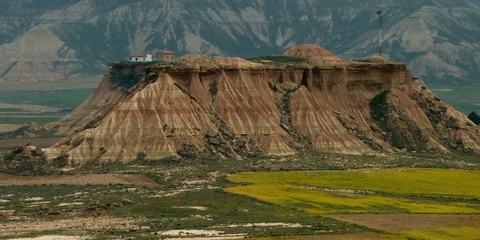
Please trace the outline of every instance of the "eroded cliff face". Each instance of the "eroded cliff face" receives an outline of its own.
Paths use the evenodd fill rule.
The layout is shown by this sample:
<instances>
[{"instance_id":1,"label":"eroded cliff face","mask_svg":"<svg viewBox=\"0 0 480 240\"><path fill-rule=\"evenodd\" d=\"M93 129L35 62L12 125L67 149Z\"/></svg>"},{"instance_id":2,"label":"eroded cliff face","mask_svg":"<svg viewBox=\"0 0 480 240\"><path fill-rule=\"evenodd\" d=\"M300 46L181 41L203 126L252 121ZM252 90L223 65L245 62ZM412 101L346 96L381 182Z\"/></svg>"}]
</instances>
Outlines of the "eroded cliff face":
<instances>
[{"instance_id":1,"label":"eroded cliff face","mask_svg":"<svg viewBox=\"0 0 480 240\"><path fill-rule=\"evenodd\" d=\"M109 70L104 76L102 81L92 94L79 106L69 114L57 121L53 123L46 125L55 135L60 136L68 135L74 132L75 130L80 131L84 126L86 124L95 119L101 119L117 104L120 99L128 90L139 82L144 76L143 69L153 63L113 63L109 65Z\"/></svg>"},{"instance_id":2,"label":"eroded cliff face","mask_svg":"<svg viewBox=\"0 0 480 240\"><path fill-rule=\"evenodd\" d=\"M480 152L479 129L463 115L438 99L428 90L420 79L413 79L405 65L378 58L361 61L348 61L318 57L292 63L277 63L273 60L261 60L252 62L238 58L207 57L200 55L187 55L175 62L159 64L145 68L145 77L125 94L107 87L106 93L99 89L81 108L90 110L90 122L86 123L75 132L45 151L50 158L68 157L72 166L80 165L92 160L103 161L130 161L140 155L149 159L160 159L172 156L185 158L212 155L223 157L239 158L262 155L286 155L310 149L328 152L355 153L390 152L402 150L444 152ZM108 81L108 74L99 88L105 90L105 85ZM104 104L95 109L94 104Z\"/></svg>"}]
</instances>

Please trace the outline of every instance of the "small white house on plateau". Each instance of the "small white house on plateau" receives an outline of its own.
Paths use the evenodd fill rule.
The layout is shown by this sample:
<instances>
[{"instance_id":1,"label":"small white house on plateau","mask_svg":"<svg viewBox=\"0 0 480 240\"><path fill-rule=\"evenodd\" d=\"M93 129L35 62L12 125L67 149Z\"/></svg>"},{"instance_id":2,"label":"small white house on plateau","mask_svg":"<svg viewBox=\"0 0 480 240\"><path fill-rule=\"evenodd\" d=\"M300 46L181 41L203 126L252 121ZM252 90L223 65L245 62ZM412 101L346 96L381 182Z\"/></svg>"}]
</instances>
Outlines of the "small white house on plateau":
<instances>
[{"instance_id":1,"label":"small white house on plateau","mask_svg":"<svg viewBox=\"0 0 480 240\"><path fill-rule=\"evenodd\" d=\"M131 54L129 58L129 61L132 62L151 62L153 61L152 54Z\"/></svg>"}]
</instances>

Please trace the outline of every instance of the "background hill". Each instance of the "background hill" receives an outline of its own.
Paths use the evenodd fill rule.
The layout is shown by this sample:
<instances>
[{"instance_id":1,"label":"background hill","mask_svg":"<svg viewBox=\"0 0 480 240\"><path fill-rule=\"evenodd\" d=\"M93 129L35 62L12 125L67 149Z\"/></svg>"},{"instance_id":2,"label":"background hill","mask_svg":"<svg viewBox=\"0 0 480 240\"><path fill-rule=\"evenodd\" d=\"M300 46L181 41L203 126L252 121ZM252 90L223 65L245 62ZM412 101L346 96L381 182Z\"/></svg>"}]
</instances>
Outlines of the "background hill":
<instances>
[{"instance_id":1,"label":"background hill","mask_svg":"<svg viewBox=\"0 0 480 240\"><path fill-rule=\"evenodd\" d=\"M0 78L6 80L51 80L101 74L107 70L106 62L126 60L129 54L167 49L175 51L180 55L193 52L205 54L247 57L270 54L281 54L287 49L302 43L313 43L321 46L344 58L351 59L364 58L377 53L378 8L383 10L385 35L384 52L392 60L405 62L415 75L423 77L429 86L479 84L480 52L479 48L480 29L477 23L480 16L480 8L465 0L454 1L440 0L406 0L401 2L389 0L342 1L312 0L297 1L259 0L206 0L202 1L182 0L127 0L105 1L77 0L13 0L4 2L0 12Z\"/></svg>"},{"instance_id":2,"label":"background hill","mask_svg":"<svg viewBox=\"0 0 480 240\"><path fill-rule=\"evenodd\" d=\"M476 4L476 5L480 5L480 0L470 0L470 2Z\"/></svg>"}]
</instances>

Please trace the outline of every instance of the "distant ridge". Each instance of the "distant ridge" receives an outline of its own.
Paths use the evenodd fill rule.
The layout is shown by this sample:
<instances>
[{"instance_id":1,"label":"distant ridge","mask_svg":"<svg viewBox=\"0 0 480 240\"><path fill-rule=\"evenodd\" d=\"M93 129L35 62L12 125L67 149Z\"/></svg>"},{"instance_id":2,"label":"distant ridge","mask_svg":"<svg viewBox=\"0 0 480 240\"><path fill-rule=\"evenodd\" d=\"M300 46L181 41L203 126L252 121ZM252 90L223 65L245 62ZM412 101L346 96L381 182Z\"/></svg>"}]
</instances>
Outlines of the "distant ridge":
<instances>
[{"instance_id":1,"label":"distant ridge","mask_svg":"<svg viewBox=\"0 0 480 240\"><path fill-rule=\"evenodd\" d=\"M479 6L480 6L480 0L469 0L470 2Z\"/></svg>"},{"instance_id":2,"label":"distant ridge","mask_svg":"<svg viewBox=\"0 0 480 240\"><path fill-rule=\"evenodd\" d=\"M144 53L166 49L174 51L180 56L191 53L222 56L237 56L245 58L271 54L280 55L292 47L306 43L321 45L343 59L361 59L378 54L378 18L376 11L381 7L384 18L383 50L385 57L394 61L405 62L414 75L421 77L431 86L449 86L480 85L480 63L480 28L476 27L480 16L480 8L465 0L383 1L381 6L376 0L348 1L311 0L280 2L273 0L232 1L228 0L206 0L198 1L176 0L153 1L147 0L123 1L105 1L61 0L37 1L12 0L2 2L0 25L0 79L13 81L51 80L101 74L106 71L108 62L126 61L131 53Z\"/></svg>"}]
</instances>

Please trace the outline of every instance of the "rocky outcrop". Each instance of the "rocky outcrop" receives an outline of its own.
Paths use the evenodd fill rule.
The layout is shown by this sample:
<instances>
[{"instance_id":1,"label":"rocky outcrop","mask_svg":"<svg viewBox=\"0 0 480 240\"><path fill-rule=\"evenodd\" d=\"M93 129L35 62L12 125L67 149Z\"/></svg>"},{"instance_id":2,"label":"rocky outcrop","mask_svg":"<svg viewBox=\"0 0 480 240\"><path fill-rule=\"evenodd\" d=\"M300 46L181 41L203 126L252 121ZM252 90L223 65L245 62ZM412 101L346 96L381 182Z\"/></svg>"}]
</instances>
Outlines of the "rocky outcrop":
<instances>
[{"instance_id":1,"label":"rocky outcrop","mask_svg":"<svg viewBox=\"0 0 480 240\"><path fill-rule=\"evenodd\" d=\"M12 173L20 173L20 172L24 175L35 175L44 174L51 168L50 164L57 161L55 160L49 160L48 162L45 153L42 149L28 144L29 145L23 146L18 146L8 152L0 157L0 166L2 166L2 171Z\"/></svg>"},{"instance_id":2,"label":"rocky outcrop","mask_svg":"<svg viewBox=\"0 0 480 240\"><path fill-rule=\"evenodd\" d=\"M35 137L40 138L45 137L49 137L53 135L53 131L47 127L41 126L33 122L27 122L14 130L9 132L5 135L5 137L10 138L33 138Z\"/></svg>"},{"instance_id":3,"label":"rocky outcrop","mask_svg":"<svg viewBox=\"0 0 480 240\"><path fill-rule=\"evenodd\" d=\"M167 157L178 157L189 158L206 155L235 158L264 155L287 155L310 149L322 151L358 154L378 151L389 152L400 150L438 152L480 152L479 129L465 116L437 98L428 90L420 79L413 79L405 64L376 58L362 61L348 61L332 58L314 57L306 59L285 56L271 57L267 60L259 58L253 62L238 58L209 57L195 54L183 57L176 62L161 63L145 68L145 78L122 95L112 88L104 93L96 92L90 97L97 100L85 104L95 110L84 125L77 131L45 151L50 158L60 155L67 156L72 165L80 165L92 160L103 161L115 160L128 161L135 159L140 154L147 159L159 159ZM108 100L110 92L120 95L108 104L95 109L95 101L101 104Z\"/></svg>"},{"instance_id":4,"label":"rocky outcrop","mask_svg":"<svg viewBox=\"0 0 480 240\"><path fill-rule=\"evenodd\" d=\"M315 58L313 57L327 59L339 60L340 59L331 52L323 48L319 48L319 47L313 44L304 44L292 48L287 51L282 55L286 56L300 58Z\"/></svg>"}]
</instances>

